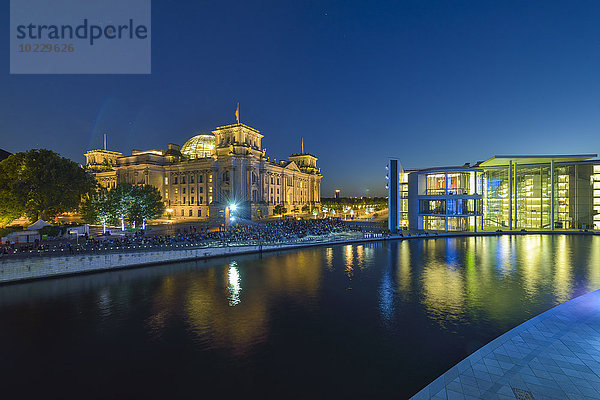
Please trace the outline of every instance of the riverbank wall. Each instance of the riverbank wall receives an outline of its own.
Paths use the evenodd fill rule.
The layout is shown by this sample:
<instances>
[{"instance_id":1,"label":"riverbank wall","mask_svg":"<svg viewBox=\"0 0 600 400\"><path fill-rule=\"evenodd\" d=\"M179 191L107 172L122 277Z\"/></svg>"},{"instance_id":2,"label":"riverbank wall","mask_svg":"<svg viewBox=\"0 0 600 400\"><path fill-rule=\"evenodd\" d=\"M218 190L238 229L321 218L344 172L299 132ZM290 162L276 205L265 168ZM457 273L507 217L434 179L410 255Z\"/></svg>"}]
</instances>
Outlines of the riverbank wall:
<instances>
[{"instance_id":1,"label":"riverbank wall","mask_svg":"<svg viewBox=\"0 0 600 400\"><path fill-rule=\"evenodd\" d=\"M29 257L6 257L0 258L0 284L56 277L68 275L91 273L128 268L144 267L153 265L228 256L297 249L315 246L364 243L388 240L404 240L433 239L457 237L536 234L563 235L593 235L598 233L571 231L554 232L548 231L540 231L516 232L509 232L449 233L382 236L373 234L366 234L364 238L303 243L293 243L203 248L197 248L184 246L172 248L136 249L121 252L85 253L49 255L33 255Z\"/></svg>"}]
</instances>

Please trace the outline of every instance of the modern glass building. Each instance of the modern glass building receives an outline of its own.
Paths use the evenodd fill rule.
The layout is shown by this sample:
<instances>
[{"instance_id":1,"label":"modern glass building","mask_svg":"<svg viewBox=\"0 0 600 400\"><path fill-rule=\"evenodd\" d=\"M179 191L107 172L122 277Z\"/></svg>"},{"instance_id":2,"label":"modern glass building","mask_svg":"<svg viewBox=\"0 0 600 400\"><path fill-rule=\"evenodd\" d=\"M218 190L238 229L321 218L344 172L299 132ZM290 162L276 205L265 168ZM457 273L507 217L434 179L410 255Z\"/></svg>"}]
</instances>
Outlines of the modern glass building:
<instances>
[{"instance_id":1,"label":"modern glass building","mask_svg":"<svg viewBox=\"0 0 600 400\"><path fill-rule=\"evenodd\" d=\"M497 156L471 166L399 171L399 190L389 194L391 199L397 196L397 216L390 219L390 227L394 224L400 229L444 231L510 230L600 229L600 162L595 154L577 155L539 156L535 155L515 156Z\"/></svg>"}]
</instances>

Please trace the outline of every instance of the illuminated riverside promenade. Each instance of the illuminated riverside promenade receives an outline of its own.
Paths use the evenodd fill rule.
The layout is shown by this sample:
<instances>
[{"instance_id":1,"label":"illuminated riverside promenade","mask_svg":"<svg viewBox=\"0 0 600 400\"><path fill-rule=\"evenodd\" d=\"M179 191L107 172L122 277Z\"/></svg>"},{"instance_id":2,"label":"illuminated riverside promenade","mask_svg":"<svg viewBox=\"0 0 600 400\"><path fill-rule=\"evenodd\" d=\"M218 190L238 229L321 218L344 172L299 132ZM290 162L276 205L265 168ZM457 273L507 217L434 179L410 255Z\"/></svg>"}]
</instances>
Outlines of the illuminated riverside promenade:
<instances>
[{"instance_id":1,"label":"illuminated riverside promenade","mask_svg":"<svg viewBox=\"0 0 600 400\"><path fill-rule=\"evenodd\" d=\"M600 316L597 309L600 304L600 291L594 291L560 305L533 318L504 334L481 348L449 370L414 396L411 400L430 399L492 399L505 400L516 399L600 399Z\"/></svg>"},{"instance_id":2,"label":"illuminated riverside promenade","mask_svg":"<svg viewBox=\"0 0 600 400\"><path fill-rule=\"evenodd\" d=\"M592 235L544 235L533 234L471 237L436 237L363 243L325 245L297 250L199 260L0 286L0 352L3 356L0 373L4 380L4 394L17 393L23 398L37 396L68 398L112 398L117 389L120 397L177 398L198 389L210 397L252 397L262 393L265 397L306 398L409 398L473 352L523 322L555 306L600 288L600 237ZM111 384L98 384L98 376ZM36 385L26 384L35 375Z\"/></svg>"}]
</instances>

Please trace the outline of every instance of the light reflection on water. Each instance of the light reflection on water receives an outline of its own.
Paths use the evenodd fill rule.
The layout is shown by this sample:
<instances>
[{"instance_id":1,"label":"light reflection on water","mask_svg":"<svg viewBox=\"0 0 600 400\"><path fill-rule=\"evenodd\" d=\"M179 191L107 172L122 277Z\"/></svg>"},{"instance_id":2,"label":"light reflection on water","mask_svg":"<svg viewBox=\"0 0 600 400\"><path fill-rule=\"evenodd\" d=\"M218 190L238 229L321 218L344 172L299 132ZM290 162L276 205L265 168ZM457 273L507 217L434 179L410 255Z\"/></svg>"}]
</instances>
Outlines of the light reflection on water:
<instances>
[{"instance_id":1,"label":"light reflection on water","mask_svg":"<svg viewBox=\"0 0 600 400\"><path fill-rule=\"evenodd\" d=\"M41 377L40 387L52 387L64 373L72 382L65 397L81 397L97 375L110 373L115 386L129 388L138 397L172 397L170 392L160 393L146 382L161 382L184 393L227 387L231 397L248 396L268 388L275 397L324 398L371 397L376 386L378 396L408 397L478 347L529 318L578 295L600 288L600 237L526 235L519 236L444 238L329 246L287 252L194 262L0 287L0 351L3 361L0 372L10 384L23 386L31 373ZM108 389L99 389L97 397L111 397ZM48 327L52 327L52 341L47 340ZM76 372L69 365L87 366ZM170 374L161 373L167 364ZM362 376L349 381L347 376Z\"/></svg>"}]
</instances>

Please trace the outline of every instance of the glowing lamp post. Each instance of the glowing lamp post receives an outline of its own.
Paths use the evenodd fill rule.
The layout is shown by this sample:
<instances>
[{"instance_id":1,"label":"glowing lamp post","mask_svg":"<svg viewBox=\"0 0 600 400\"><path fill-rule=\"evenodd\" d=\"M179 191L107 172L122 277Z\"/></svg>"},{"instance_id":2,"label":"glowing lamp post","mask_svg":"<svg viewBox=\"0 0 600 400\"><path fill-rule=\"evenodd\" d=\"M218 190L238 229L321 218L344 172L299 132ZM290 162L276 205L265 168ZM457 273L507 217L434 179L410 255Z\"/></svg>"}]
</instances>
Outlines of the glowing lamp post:
<instances>
[{"instance_id":1,"label":"glowing lamp post","mask_svg":"<svg viewBox=\"0 0 600 400\"><path fill-rule=\"evenodd\" d=\"M235 220L235 216L234 214L237 208L237 205L232 203L225 208L225 224L226 228L229 224L229 223L234 221Z\"/></svg>"}]
</instances>

